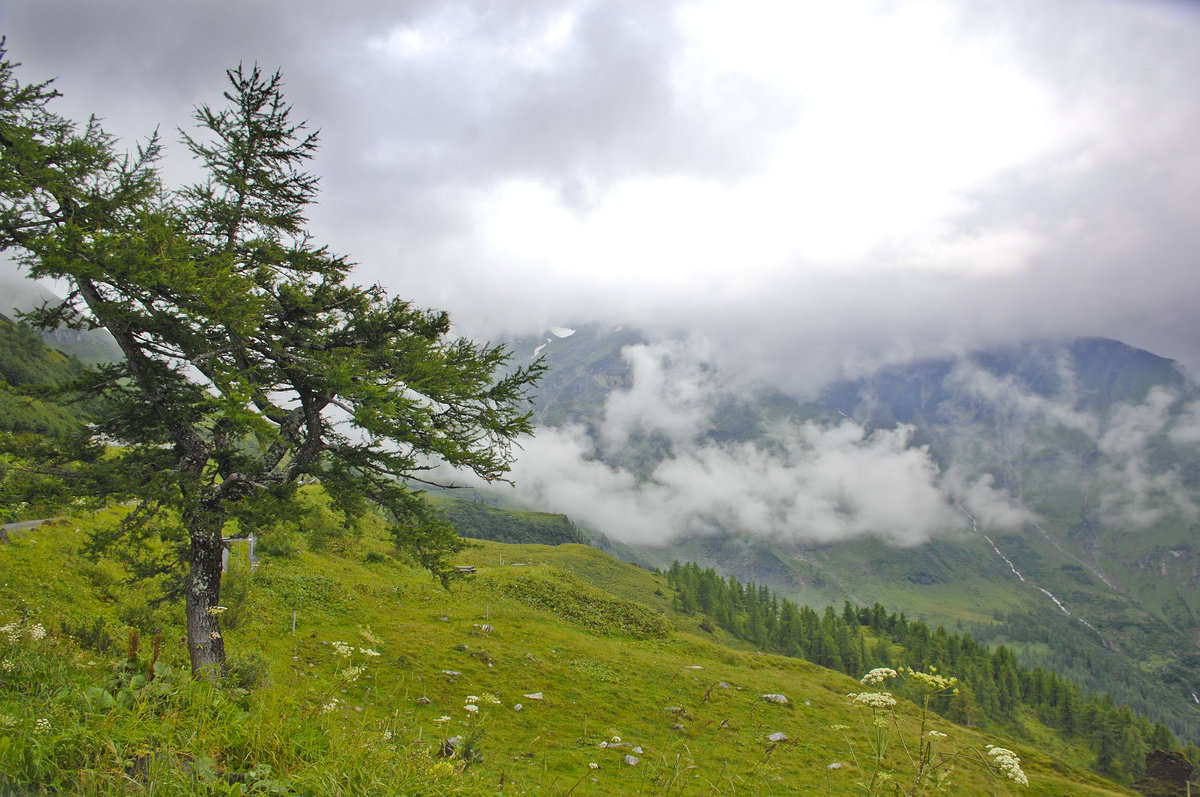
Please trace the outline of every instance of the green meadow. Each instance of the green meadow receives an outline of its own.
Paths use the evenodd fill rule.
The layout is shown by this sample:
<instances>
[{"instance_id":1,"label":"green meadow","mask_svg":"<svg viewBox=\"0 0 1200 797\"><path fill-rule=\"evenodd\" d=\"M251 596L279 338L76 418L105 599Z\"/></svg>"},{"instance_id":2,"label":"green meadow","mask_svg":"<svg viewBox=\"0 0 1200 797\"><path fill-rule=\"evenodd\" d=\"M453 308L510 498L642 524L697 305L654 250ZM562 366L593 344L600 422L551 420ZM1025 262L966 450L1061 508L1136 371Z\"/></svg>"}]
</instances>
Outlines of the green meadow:
<instances>
[{"instance_id":1,"label":"green meadow","mask_svg":"<svg viewBox=\"0 0 1200 797\"><path fill-rule=\"evenodd\" d=\"M224 582L222 624L230 656L229 673L217 684L193 680L189 673L181 600L160 600L166 581L130 581L125 563L85 556L88 535L119 521L118 513L102 511L15 533L0 554L0 794L547 794L862 794L876 768L870 755L871 715L846 696L865 690L856 680L804 661L756 652L673 611L665 578L588 547L479 543L460 554L459 564L476 570L444 588L424 571L394 558L380 528L370 522L313 550L276 545L252 572L243 546L235 545ZM1036 745L1022 745L933 718L930 728L946 734L939 753L1003 746L1015 750L1031 783L1027 789L989 775L980 763L961 759L949 775L948 794L1104 795L1129 793L1084 771L1083 753L1044 728ZM920 732L918 706L901 703L898 730L881 763L907 794Z\"/></svg>"}]
</instances>

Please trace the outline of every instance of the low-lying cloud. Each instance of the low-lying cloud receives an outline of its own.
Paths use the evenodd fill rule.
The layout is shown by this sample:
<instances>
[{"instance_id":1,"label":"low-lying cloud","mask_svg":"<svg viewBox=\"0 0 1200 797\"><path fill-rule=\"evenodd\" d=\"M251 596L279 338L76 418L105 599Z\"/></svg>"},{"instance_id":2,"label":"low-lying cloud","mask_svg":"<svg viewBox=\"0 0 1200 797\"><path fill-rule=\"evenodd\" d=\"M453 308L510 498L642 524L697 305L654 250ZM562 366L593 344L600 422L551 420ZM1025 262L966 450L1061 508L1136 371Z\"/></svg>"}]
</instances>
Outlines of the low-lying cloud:
<instances>
[{"instance_id":1,"label":"low-lying cloud","mask_svg":"<svg viewBox=\"0 0 1200 797\"><path fill-rule=\"evenodd\" d=\"M1000 377L964 359L950 372L946 384L966 403L989 407L993 423L937 433L940 456L914 442L916 429L908 423L877 429L847 417L834 425L786 420L771 423L754 439L720 440L718 413L745 400L750 388L728 373L710 367L696 351L679 342L629 346L622 352L631 373L627 386L610 393L595 424L542 428L527 442L513 472L518 498L531 505L568 514L573 520L626 543L655 545L686 537L733 532L792 542L819 544L871 537L902 547L969 532L972 519L985 531L1015 529L1038 518L1021 500L1020 459L1039 446L1053 448L1062 466L1054 477L1074 483L1089 493L1088 508L1105 525L1135 531L1172 518L1199 518L1200 510L1178 467L1162 463L1161 445L1200 446L1200 402L1185 404L1179 391L1154 387L1144 399L1103 410L1082 408L1074 375L1063 355L1048 367L1058 368L1058 391L1052 395L1031 391L1015 377ZM1083 447L1072 451L1054 448L1063 432Z\"/></svg>"},{"instance_id":2,"label":"low-lying cloud","mask_svg":"<svg viewBox=\"0 0 1200 797\"><path fill-rule=\"evenodd\" d=\"M581 426L541 429L525 446L513 473L519 496L533 505L569 514L574 520L628 543L657 544L684 536L739 532L784 540L825 543L872 535L898 546L910 546L969 528L963 508L994 526L1018 523L1029 517L986 477L943 473L926 446L913 445L913 427L906 425L872 431L849 419L832 426L781 420L754 441L716 442L709 436L717 406L737 399L734 386L676 344L630 346L623 352L632 374L630 387L609 394L599 427L591 431ZM646 468L626 463L639 442L655 436L670 442L667 454Z\"/></svg>"}]
</instances>

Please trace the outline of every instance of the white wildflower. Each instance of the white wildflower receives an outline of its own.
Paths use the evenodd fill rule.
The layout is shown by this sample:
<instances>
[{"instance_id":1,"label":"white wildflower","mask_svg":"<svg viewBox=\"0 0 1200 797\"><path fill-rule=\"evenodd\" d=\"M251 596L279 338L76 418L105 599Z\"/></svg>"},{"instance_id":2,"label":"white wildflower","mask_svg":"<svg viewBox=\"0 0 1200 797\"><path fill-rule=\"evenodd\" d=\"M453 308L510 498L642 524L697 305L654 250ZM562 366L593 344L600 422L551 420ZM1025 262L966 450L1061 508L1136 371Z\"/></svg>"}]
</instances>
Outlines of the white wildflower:
<instances>
[{"instance_id":1,"label":"white wildflower","mask_svg":"<svg viewBox=\"0 0 1200 797\"><path fill-rule=\"evenodd\" d=\"M45 718L40 718L36 720L35 727L36 732L41 733L49 733L51 726L49 720Z\"/></svg>"},{"instance_id":2,"label":"white wildflower","mask_svg":"<svg viewBox=\"0 0 1200 797\"><path fill-rule=\"evenodd\" d=\"M987 745L987 754L1002 775L1012 780L1020 786L1029 786L1028 780L1020 765L1020 759L1009 749Z\"/></svg>"},{"instance_id":3,"label":"white wildflower","mask_svg":"<svg viewBox=\"0 0 1200 797\"><path fill-rule=\"evenodd\" d=\"M862 677L861 682L865 686L881 684L886 678L894 678L898 675L894 669L883 667L875 668Z\"/></svg>"},{"instance_id":4,"label":"white wildflower","mask_svg":"<svg viewBox=\"0 0 1200 797\"><path fill-rule=\"evenodd\" d=\"M861 693L852 693L847 695L853 702L857 706L867 706L873 709L891 708L897 705L897 701L890 693L882 692L865 692Z\"/></svg>"},{"instance_id":5,"label":"white wildflower","mask_svg":"<svg viewBox=\"0 0 1200 797\"><path fill-rule=\"evenodd\" d=\"M932 739L942 739L947 738L947 734L941 732L936 730L930 730L927 735Z\"/></svg>"},{"instance_id":6,"label":"white wildflower","mask_svg":"<svg viewBox=\"0 0 1200 797\"><path fill-rule=\"evenodd\" d=\"M479 701L479 697L474 695L469 695L465 697L465 702L469 704L477 703Z\"/></svg>"},{"instance_id":7,"label":"white wildflower","mask_svg":"<svg viewBox=\"0 0 1200 797\"><path fill-rule=\"evenodd\" d=\"M594 770L598 769L599 768L599 764L594 762L590 762L589 765L589 769Z\"/></svg>"},{"instance_id":8,"label":"white wildflower","mask_svg":"<svg viewBox=\"0 0 1200 797\"><path fill-rule=\"evenodd\" d=\"M353 651L353 647L343 642L336 641L331 643L331 644L335 649L337 653L343 657L349 658Z\"/></svg>"},{"instance_id":9,"label":"white wildflower","mask_svg":"<svg viewBox=\"0 0 1200 797\"><path fill-rule=\"evenodd\" d=\"M38 641L45 637L47 632L41 624L35 624L30 627L30 636L33 641Z\"/></svg>"},{"instance_id":10,"label":"white wildflower","mask_svg":"<svg viewBox=\"0 0 1200 797\"><path fill-rule=\"evenodd\" d=\"M369 648L359 648L359 651L363 654L368 656L377 657L381 655L379 652Z\"/></svg>"},{"instance_id":11,"label":"white wildflower","mask_svg":"<svg viewBox=\"0 0 1200 797\"><path fill-rule=\"evenodd\" d=\"M441 723L448 722L452 719L448 715L444 715L432 720L435 722Z\"/></svg>"},{"instance_id":12,"label":"white wildflower","mask_svg":"<svg viewBox=\"0 0 1200 797\"><path fill-rule=\"evenodd\" d=\"M469 703L463 706L464 710L470 713L475 714L479 711L478 705Z\"/></svg>"}]
</instances>

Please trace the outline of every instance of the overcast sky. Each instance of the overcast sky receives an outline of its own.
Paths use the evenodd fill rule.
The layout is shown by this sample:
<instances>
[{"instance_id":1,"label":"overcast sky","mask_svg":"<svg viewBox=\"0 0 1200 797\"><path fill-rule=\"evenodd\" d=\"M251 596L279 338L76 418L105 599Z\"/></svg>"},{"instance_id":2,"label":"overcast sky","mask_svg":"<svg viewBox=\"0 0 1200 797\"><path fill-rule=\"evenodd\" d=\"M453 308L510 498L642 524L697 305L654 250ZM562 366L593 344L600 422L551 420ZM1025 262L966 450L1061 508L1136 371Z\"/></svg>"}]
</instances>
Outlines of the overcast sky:
<instances>
[{"instance_id":1,"label":"overcast sky","mask_svg":"<svg viewBox=\"0 0 1200 797\"><path fill-rule=\"evenodd\" d=\"M0 25L25 80L57 77L62 112L80 118L93 111L130 144L159 126L171 142L169 172L177 181L194 177L176 133L197 103L220 104L224 69L242 62L281 68L297 115L322 131L322 149L312 167L322 178L321 204L310 216L318 238L361 264L359 276L428 306L447 308L465 332L489 336L595 319L704 334L714 346L804 386L841 370L990 342L1054 334L1111 336L1200 368L1200 10L1187 3L1017 0L998 2L645 2L487 2L60 2L5 0Z\"/></svg>"}]
</instances>

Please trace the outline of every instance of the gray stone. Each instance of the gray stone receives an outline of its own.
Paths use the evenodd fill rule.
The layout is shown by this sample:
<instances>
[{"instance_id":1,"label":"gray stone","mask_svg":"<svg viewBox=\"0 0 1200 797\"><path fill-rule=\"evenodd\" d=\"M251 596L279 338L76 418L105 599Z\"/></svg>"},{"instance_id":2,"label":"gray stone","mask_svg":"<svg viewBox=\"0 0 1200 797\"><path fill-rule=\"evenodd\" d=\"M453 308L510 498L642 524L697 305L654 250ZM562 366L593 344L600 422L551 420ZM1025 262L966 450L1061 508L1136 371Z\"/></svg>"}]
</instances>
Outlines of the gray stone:
<instances>
[{"instance_id":1,"label":"gray stone","mask_svg":"<svg viewBox=\"0 0 1200 797\"><path fill-rule=\"evenodd\" d=\"M789 738L782 732L777 732L771 734L766 737L768 741L774 742L776 743L785 741Z\"/></svg>"},{"instance_id":2,"label":"gray stone","mask_svg":"<svg viewBox=\"0 0 1200 797\"><path fill-rule=\"evenodd\" d=\"M630 766L637 766L640 762L638 758L632 755L627 754L624 759L624 763Z\"/></svg>"},{"instance_id":3,"label":"gray stone","mask_svg":"<svg viewBox=\"0 0 1200 797\"><path fill-rule=\"evenodd\" d=\"M771 694L765 694L760 698L765 701L780 704L786 704L790 701L782 694L773 693Z\"/></svg>"}]
</instances>

